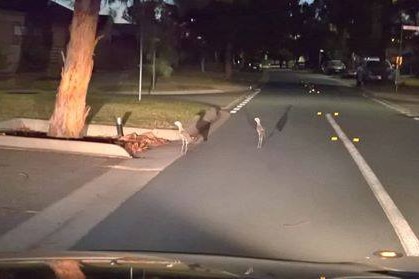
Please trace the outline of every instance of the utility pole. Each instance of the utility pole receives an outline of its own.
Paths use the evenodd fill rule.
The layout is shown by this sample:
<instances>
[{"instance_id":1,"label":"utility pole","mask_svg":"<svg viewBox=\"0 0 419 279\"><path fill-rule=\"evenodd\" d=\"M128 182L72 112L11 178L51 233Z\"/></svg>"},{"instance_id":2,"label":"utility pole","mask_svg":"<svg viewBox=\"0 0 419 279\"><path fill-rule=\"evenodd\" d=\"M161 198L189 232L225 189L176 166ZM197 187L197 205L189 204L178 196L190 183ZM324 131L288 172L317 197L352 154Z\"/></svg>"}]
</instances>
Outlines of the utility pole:
<instances>
[{"instance_id":1,"label":"utility pole","mask_svg":"<svg viewBox=\"0 0 419 279\"><path fill-rule=\"evenodd\" d=\"M156 46L154 41L153 44L153 49L152 66L152 84L151 88L153 92L155 90L156 82Z\"/></svg>"},{"instance_id":2,"label":"utility pole","mask_svg":"<svg viewBox=\"0 0 419 279\"><path fill-rule=\"evenodd\" d=\"M319 61L318 62L319 66L318 66L321 71L322 66L321 68L322 60L322 56L324 52L323 48L322 50L321 48L319 51L319 60L318 58Z\"/></svg>"},{"instance_id":3,"label":"utility pole","mask_svg":"<svg viewBox=\"0 0 419 279\"><path fill-rule=\"evenodd\" d=\"M143 36L144 38L143 29L143 25L141 22L140 29L140 40L139 45L140 43L139 58L139 76L138 95L138 100L141 101L142 97L142 89L143 71Z\"/></svg>"},{"instance_id":4,"label":"utility pole","mask_svg":"<svg viewBox=\"0 0 419 279\"><path fill-rule=\"evenodd\" d=\"M398 89L400 80L400 69L401 63L399 63L399 59L401 58L398 58L396 64L396 68L395 85L395 92L398 93ZM402 24L400 34L399 51L398 53L399 57L402 57L402 50L403 36L403 32L404 28Z\"/></svg>"},{"instance_id":5,"label":"utility pole","mask_svg":"<svg viewBox=\"0 0 419 279\"><path fill-rule=\"evenodd\" d=\"M139 37L140 35L139 42L139 66L138 95L138 100L141 101L142 97L143 77L144 47L144 29L145 19L144 21L145 13L144 7L142 1L143 0L140 0L141 4L140 3L140 8L139 15L140 13L139 25L140 23L139 30Z\"/></svg>"}]
</instances>

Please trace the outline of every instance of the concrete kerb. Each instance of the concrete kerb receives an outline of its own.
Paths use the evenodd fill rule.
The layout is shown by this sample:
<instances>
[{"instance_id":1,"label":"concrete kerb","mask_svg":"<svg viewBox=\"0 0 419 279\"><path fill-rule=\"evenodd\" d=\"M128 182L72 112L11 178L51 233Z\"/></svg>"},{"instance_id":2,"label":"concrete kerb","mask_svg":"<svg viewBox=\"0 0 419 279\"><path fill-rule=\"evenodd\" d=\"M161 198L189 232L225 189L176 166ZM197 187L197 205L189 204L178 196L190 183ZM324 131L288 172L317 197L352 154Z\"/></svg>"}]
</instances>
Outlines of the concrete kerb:
<instances>
[{"instance_id":1,"label":"concrete kerb","mask_svg":"<svg viewBox=\"0 0 419 279\"><path fill-rule=\"evenodd\" d=\"M112 144L98 143L89 142L54 139L31 138L27 137L5 136L0 136L0 147L23 150L29 149L30 150L46 150L56 152L60 152L104 157L127 158L132 158L125 149L120 146Z\"/></svg>"},{"instance_id":2,"label":"concrete kerb","mask_svg":"<svg viewBox=\"0 0 419 279\"><path fill-rule=\"evenodd\" d=\"M123 148L114 144L99 143L80 141L74 141L62 139L47 139L23 137L19 137L2 135L0 138L0 146L7 148L19 149L46 150L58 152L72 153L99 156L110 157L131 158L130 154ZM6 121L0 122L0 130L6 131L9 130L29 130L41 132L48 132L48 121L44 120L21 118L17 118ZM152 132L155 136L166 139L171 141L175 141L179 139L177 131L168 129L146 129L128 127L124 128L125 135L133 133L142 134L148 132ZM116 137L116 126L90 124L86 126L84 136L101 137Z\"/></svg>"},{"instance_id":3,"label":"concrete kerb","mask_svg":"<svg viewBox=\"0 0 419 279\"><path fill-rule=\"evenodd\" d=\"M388 108L396 111L408 117L415 117L419 115L419 112L410 109L400 105L394 103L390 101L385 98L383 98L382 93L376 92L369 89L363 88L362 89L363 93L364 91L364 97L368 98ZM396 101L399 96L392 96L393 98L396 97Z\"/></svg>"},{"instance_id":4,"label":"concrete kerb","mask_svg":"<svg viewBox=\"0 0 419 279\"><path fill-rule=\"evenodd\" d=\"M97 156L131 158L128 152L122 147L112 144L79 141L75 141L60 139L48 139L8 136L0 134L0 146L5 148L18 149L47 150L51 151L91 155ZM242 96L225 107L218 109L213 107L207 110L204 116L195 116L186 126L189 133L193 135L200 135L197 127L198 121L205 121L210 123L210 129L208 134L210 135L228 119L230 114L224 110L227 110L242 100L246 95ZM29 130L41 132L48 132L49 122L46 120L23 118L16 118L0 122L0 131L15 130ZM130 134L135 133L140 135L151 131L157 137L172 141L176 141L180 140L178 131L173 129L147 129L128 127L124 127L124 134ZM117 134L116 127L108 125L88 124L85 129L84 135L95 137L115 137ZM203 137L199 137L195 144L199 144L203 141Z\"/></svg>"},{"instance_id":5,"label":"concrete kerb","mask_svg":"<svg viewBox=\"0 0 419 279\"><path fill-rule=\"evenodd\" d=\"M113 144L99 143L80 141L76 141L61 139L49 139L9 136L1 135L1 131L14 130L29 130L41 132L48 132L48 121L44 120L21 118L18 118L0 122L0 147L12 149L46 150L56 152L60 152L104 157L131 158L131 156L123 147ZM199 135L200 132L197 128L198 121L205 121L210 123L209 136L229 118L229 113L215 108L209 108L203 117L197 116L186 125L188 132L193 135ZM127 134L135 133L140 134L151 132L157 137L172 141L176 141L180 140L179 134L177 130L165 129L145 129L128 127L124 127L124 133ZM116 126L90 124L86 126L85 133L86 136L100 137L111 137L116 136ZM203 137L199 136L195 144L199 144L203 141Z\"/></svg>"},{"instance_id":6,"label":"concrete kerb","mask_svg":"<svg viewBox=\"0 0 419 279\"><path fill-rule=\"evenodd\" d=\"M397 101L414 102L418 102L419 98L407 95L401 94L397 95L390 93L377 92L364 87L359 88L364 92L363 96L390 109L391 109L408 117L413 118L417 117L419 114L419 105L417 109L411 109L407 107L397 104L391 100ZM343 82L341 78L336 78L339 82ZM353 87L356 85L349 84L347 86Z\"/></svg>"},{"instance_id":7,"label":"concrete kerb","mask_svg":"<svg viewBox=\"0 0 419 279\"><path fill-rule=\"evenodd\" d=\"M214 94L218 94L223 95L221 94L237 93L242 92L247 88L244 86L241 88L237 88L226 90L216 89L194 90L182 90L160 91L156 91L148 92L144 93L144 96L168 96L189 95L201 95ZM122 95L138 95L138 91L116 91L111 93L111 94Z\"/></svg>"},{"instance_id":8,"label":"concrete kerb","mask_svg":"<svg viewBox=\"0 0 419 279\"><path fill-rule=\"evenodd\" d=\"M227 91L216 89L210 89L206 90L181 90L161 91L157 91L145 92L144 95L149 96L161 96L180 95L191 94L195 95L206 94L217 94L226 93ZM115 91L117 92L112 92L113 94L126 95L138 95L138 91ZM192 93L187 93L190 92Z\"/></svg>"}]
</instances>

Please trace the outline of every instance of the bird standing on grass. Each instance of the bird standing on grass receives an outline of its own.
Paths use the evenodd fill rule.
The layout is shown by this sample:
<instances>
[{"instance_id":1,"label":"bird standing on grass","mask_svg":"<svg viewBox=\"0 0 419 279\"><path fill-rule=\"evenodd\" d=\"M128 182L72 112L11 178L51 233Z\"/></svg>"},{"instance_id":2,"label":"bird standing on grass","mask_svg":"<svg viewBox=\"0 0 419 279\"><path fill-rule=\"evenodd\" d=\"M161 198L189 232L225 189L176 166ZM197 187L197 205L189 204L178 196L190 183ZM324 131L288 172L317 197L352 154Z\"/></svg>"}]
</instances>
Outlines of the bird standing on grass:
<instances>
[{"instance_id":1,"label":"bird standing on grass","mask_svg":"<svg viewBox=\"0 0 419 279\"><path fill-rule=\"evenodd\" d=\"M254 118L254 119L256 123L256 130L258 134L258 143L257 147L258 149L262 148L263 142L265 138L265 130L261 124L261 122L259 118L258 117Z\"/></svg>"},{"instance_id":2,"label":"bird standing on grass","mask_svg":"<svg viewBox=\"0 0 419 279\"><path fill-rule=\"evenodd\" d=\"M186 154L188 150L188 145L193 141L192 138L188 132L184 129L182 124L179 120L174 123L178 128L179 135L182 141L181 155L182 154Z\"/></svg>"}]
</instances>

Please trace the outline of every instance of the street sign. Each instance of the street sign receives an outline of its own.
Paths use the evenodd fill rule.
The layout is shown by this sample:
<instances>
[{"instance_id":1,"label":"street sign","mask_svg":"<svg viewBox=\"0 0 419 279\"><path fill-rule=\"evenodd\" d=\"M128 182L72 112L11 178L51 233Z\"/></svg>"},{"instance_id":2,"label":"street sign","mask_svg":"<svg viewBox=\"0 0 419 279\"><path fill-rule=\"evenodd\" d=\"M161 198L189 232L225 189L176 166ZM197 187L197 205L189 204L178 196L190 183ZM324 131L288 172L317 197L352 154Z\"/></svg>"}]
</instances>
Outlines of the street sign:
<instances>
[{"instance_id":1,"label":"street sign","mask_svg":"<svg viewBox=\"0 0 419 279\"><path fill-rule=\"evenodd\" d=\"M409 25L403 25L402 28L403 30L414 31L419 31L419 26Z\"/></svg>"},{"instance_id":2,"label":"street sign","mask_svg":"<svg viewBox=\"0 0 419 279\"><path fill-rule=\"evenodd\" d=\"M403 56L397 56L396 59L396 63L399 67L400 66L403 64Z\"/></svg>"}]
</instances>

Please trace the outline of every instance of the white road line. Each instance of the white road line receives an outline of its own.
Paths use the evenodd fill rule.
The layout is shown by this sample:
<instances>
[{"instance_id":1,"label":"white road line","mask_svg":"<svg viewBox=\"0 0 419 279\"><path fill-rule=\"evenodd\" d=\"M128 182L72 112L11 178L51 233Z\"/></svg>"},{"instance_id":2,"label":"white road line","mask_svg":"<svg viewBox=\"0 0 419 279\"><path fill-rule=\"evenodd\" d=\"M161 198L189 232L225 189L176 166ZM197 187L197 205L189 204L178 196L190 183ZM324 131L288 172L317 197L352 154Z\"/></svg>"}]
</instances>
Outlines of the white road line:
<instances>
[{"instance_id":1,"label":"white road line","mask_svg":"<svg viewBox=\"0 0 419 279\"><path fill-rule=\"evenodd\" d=\"M131 172L123 176L117 175L113 171L109 171L101 176L89 182L62 199L56 202L44 209L40 212L11 230L0 236L0 252L20 252L28 250L65 250L69 249L74 245L95 226L126 201L130 197L146 185L157 173L147 173L139 179L135 173Z\"/></svg>"},{"instance_id":2,"label":"white road line","mask_svg":"<svg viewBox=\"0 0 419 279\"><path fill-rule=\"evenodd\" d=\"M343 143L349 153L357 165L360 171L367 182L384 211L399 238L407 256L419 256L419 241L410 226L389 195L375 174L360 153L342 130L330 113L327 114L327 119Z\"/></svg>"},{"instance_id":3,"label":"white road line","mask_svg":"<svg viewBox=\"0 0 419 279\"><path fill-rule=\"evenodd\" d=\"M230 110L230 114L235 114L249 102L258 94L262 91L259 89L258 88L255 92L245 98L241 103L237 105L234 109Z\"/></svg>"},{"instance_id":4,"label":"white road line","mask_svg":"<svg viewBox=\"0 0 419 279\"><path fill-rule=\"evenodd\" d=\"M419 121L419 117L414 117L414 121L415 120Z\"/></svg>"},{"instance_id":5,"label":"white road line","mask_svg":"<svg viewBox=\"0 0 419 279\"><path fill-rule=\"evenodd\" d=\"M104 167L113 169L122 170L133 171L142 172L159 172L163 170L162 168L136 168L124 166L116 165L109 165L111 166L106 166Z\"/></svg>"},{"instance_id":6,"label":"white road line","mask_svg":"<svg viewBox=\"0 0 419 279\"><path fill-rule=\"evenodd\" d=\"M233 107L235 105L239 102L242 97L240 97L236 99L229 103L228 105L223 107L223 109L230 109L230 111Z\"/></svg>"},{"instance_id":7,"label":"white road line","mask_svg":"<svg viewBox=\"0 0 419 279\"><path fill-rule=\"evenodd\" d=\"M260 92L260 89L258 89L253 93L251 94L246 96L245 99L240 102L240 105L244 104L245 105L256 95ZM232 106L237 103L237 100L241 98L239 98L233 101L229 104L226 106L222 108L224 109L231 109ZM230 114L231 112L233 110L230 110Z\"/></svg>"},{"instance_id":8,"label":"white road line","mask_svg":"<svg viewBox=\"0 0 419 279\"><path fill-rule=\"evenodd\" d=\"M370 99L388 108L396 111L405 115L410 116L410 112L407 110L399 106L392 104L389 103L379 99L373 98Z\"/></svg>"}]
</instances>

